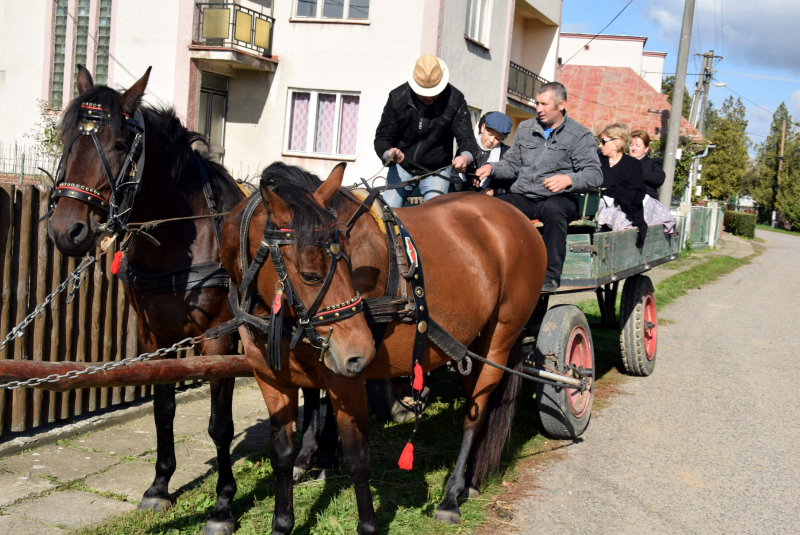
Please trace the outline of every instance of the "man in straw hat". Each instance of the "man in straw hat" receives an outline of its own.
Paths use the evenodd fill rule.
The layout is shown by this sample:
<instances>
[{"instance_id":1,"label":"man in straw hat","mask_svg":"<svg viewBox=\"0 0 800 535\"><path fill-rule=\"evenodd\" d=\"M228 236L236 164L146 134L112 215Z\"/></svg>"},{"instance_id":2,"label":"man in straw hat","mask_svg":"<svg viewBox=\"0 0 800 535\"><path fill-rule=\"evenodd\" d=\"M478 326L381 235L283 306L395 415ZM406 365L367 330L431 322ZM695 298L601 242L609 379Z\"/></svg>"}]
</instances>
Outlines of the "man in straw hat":
<instances>
[{"instance_id":1,"label":"man in straw hat","mask_svg":"<svg viewBox=\"0 0 800 535\"><path fill-rule=\"evenodd\" d=\"M391 161L386 181L391 184L410 179L414 176L427 173L422 168L437 170L452 164L452 167L438 173L449 178L452 169L462 173L472 161L478 149L472 130L471 120L464 94L448 83L449 71L444 61L430 54L425 54L418 59L410 69L407 82L391 91L377 128L374 144L376 152L384 161ZM420 180L420 189L425 201L448 191L449 181L436 175ZM408 186L403 188L384 191L384 198L391 207L401 207L414 187ZM453 158L453 144L454 138L458 145L459 155Z\"/></svg>"}]
</instances>

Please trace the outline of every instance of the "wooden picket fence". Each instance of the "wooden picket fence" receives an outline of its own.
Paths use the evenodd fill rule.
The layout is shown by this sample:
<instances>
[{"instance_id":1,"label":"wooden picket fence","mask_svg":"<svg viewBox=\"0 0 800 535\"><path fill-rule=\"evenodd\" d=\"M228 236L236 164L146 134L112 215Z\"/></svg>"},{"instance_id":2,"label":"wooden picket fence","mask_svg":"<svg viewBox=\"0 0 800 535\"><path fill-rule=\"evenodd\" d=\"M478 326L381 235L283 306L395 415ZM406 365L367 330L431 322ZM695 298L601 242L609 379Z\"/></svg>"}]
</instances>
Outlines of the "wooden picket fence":
<instances>
[{"instance_id":1,"label":"wooden picket fence","mask_svg":"<svg viewBox=\"0 0 800 535\"><path fill-rule=\"evenodd\" d=\"M137 320L126 299L122 284L109 270L114 250L110 251L83 273L83 280L72 304L65 303L68 291L60 294L47 310L28 326L25 336L10 343L0 354L0 359L27 359L43 361L97 362L118 360L137 355ZM80 264L80 260L62 255L47 237L46 224L37 222L48 210L49 187L29 185L16 186L0 183L0 287L2 291L2 304L0 310L0 341ZM132 401L151 394L152 386L79 389L61 393L29 388L10 391L0 390L0 433L18 432Z\"/></svg>"}]
</instances>

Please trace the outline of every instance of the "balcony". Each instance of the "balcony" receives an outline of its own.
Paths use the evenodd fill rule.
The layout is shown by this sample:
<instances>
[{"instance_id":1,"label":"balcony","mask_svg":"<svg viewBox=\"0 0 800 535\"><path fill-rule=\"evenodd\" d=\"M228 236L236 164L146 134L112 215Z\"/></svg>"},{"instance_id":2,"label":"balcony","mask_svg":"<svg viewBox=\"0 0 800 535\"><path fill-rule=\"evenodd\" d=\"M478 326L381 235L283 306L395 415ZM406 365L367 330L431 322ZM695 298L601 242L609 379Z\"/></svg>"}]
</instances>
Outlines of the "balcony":
<instances>
[{"instance_id":1,"label":"balcony","mask_svg":"<svg viewBox=\"0 0 800 535\"><path fill-rule=\"evenodd\" d=\"M226 64L234 68L238 68L274 72L277 61L272 55L272 43L274 18L234 3L197 3L198 16L197 32L190 47L191 58Z\"/></svg>"},{"instance_id":2,"label":"balcony","mask_svg":"<svg viewBox=\"0 0 800 535\"><path fill-rule=\"evenodd\" d=\"M537 74L513 62L510 62L508 86L508 93L526 101L535 101L535 95L541 85L549 82Z\"/></svg>"}]
</instances>

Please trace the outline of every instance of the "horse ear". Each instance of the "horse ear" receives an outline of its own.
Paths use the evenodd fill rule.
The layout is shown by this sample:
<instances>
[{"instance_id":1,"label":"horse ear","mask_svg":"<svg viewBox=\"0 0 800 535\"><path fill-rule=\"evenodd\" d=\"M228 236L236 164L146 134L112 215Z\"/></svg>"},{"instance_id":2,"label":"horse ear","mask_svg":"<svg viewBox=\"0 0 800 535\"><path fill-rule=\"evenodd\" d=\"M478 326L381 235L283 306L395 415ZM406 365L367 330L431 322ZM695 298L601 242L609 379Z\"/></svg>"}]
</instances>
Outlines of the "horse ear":
<instances>
[{"instance_id":1,"label":"horse ear","mask_svg":"<svg viewBox=\"0 0 800 535\"><path fill-rule=\"evenodd\" d=\"M341 188L344 176L344 171L347 163L343 162L336 165L328 177L313 195L315 201L321 206L326 207L333 197L339 190Z\"/></svg>"},{"instance_id":2,"label":"horse ear","mask_svg":"<svg viewBox=\"0 0 800 535\"><path fill-rule=\"evenodd\" d=\"M94 87L93 80L90 72L86 69L84 65L78 64L77 66L78 72L76 82L79 93L81 95Z\"/></svg>"},{"instance_id":3,"label":"horse ear","mask_svg":"<svg viewBox=\"0 0 800 535\"><path fill-rule=\"evenodd\" d=\"M143 96L148 82L150 72L153 67L149 67L145 73L141 78L119 97L119 101L123 111L131 116L140 105Z\"/></svg>"},{"instance_id":4,"label":"horse ear","mask_svg":"<svg viewBox=\"0 0 800 535\"><path fill-rule=\"evenodd\" d=\"M291 226L292 218L291 208L276 194L270 189L266 185L262 184L260 188L261 197L269 218L274 223L279 227L287 228Z\"/></svg>"}]
</instances>

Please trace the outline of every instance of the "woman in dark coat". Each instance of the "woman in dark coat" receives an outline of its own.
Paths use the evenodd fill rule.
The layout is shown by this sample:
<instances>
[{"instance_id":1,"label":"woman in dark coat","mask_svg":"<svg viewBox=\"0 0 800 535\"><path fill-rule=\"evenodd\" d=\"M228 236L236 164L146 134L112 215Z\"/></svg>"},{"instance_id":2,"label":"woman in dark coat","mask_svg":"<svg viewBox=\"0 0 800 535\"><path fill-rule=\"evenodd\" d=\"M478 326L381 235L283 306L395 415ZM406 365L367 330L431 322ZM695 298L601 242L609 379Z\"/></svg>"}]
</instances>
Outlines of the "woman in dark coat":
<instances>
[{"instance_id":1,"label":"woman in dark coat","mask_svg":"<svg viewBox=\"0 0 800 535\"><path fill-rule=\"evenodd\" d=\"M630 135L630 155L641 162L643 174L646 185L646 193L655 199L659 199L658 190L663 184L665 180L665 173L663 170L661 158L651 158L648 154L650 142L650 136L644 130L635 130Z\"/></svg>"},{"instance_id":2,"label":"woman in dark coat","mask_svg":"<svg viewBox=\"0 0 800 535\"><path fill-rule=\"evenodd\" d=\"M629 132L622 124L613 124L606 127L599 135L601 169L603 173L603 192L597 217L598 228L606 227L613 231L636 227L639 232L639 244L643 243L647 230L644 214L643 202L646 194L646 187L641 164L634 158L626 154L629 144Z\"/></svg>"}]
</instances>

